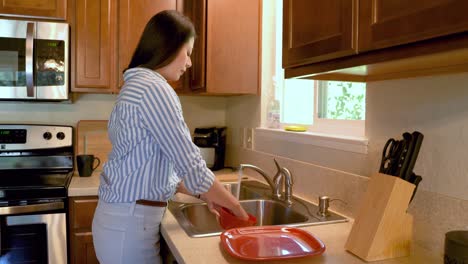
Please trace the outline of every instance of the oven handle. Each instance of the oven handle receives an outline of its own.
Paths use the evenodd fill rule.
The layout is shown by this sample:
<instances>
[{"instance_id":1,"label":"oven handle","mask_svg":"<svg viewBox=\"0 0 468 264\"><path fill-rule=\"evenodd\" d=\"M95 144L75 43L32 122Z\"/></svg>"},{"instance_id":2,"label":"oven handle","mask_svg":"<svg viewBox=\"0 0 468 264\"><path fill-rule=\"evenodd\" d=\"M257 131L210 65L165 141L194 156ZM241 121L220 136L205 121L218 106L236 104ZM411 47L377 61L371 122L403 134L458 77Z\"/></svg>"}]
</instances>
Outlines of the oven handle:
<instances>
[{"instance_id":1,"label":"oven handle","mask_svg":"<svg viewBox=\"0 0 468 264\"><path fill-rule=\"evenodd\" d=\"M14 206L0 207L0 215L4 216L9 215L40 212L43 211L57 210L60 209L64 209L64 202L53 202L49 203L39 204L28 205Z\"/></svg>"}]
</instances>

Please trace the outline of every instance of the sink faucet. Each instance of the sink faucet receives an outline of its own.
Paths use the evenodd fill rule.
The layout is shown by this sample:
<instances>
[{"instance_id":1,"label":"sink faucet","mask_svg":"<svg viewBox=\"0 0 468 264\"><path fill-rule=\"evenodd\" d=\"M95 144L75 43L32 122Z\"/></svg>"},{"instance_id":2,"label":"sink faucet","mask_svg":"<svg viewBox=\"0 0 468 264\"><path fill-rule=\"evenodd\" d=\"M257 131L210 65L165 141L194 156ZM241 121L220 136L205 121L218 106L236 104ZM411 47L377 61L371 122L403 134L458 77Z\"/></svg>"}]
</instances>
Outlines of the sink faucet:
<instances>
[{"instance_id":1,"label":"sink faucet","mask_svg":"<svg viewBox=\"0 0 468 264\"><path fill-rule=\"evenodd\" d=\"M291 174L289 170L285 167L281 167L275 159L274 160L275 164L277 168L277 171L275 175L272 180L265 171L258 167L254 165L248 164L241 164L239 169L242 170L245 168L249 168L254 170L260 174L267 182L272 192L273 199L286 202L288 205L292 205L292 198L293 194L292 193L293 179ZM285 190L284 193L284 198L282 194L283 189L283 185Z\"/></svg>"},{"instance_id":2,"label":"sink faucet","mask_svg":"<svg viewBox=\"0 0 468 264\"><path fill-rule=\"evenodd\" d=\"M274 160L276 165L278 169L278 173L275 175L274 182L275 189L274 190L274 197L278 199L279 201L281 198L281 192L284 185L284 194L283 201L290 205L292 204L292 194L293 180L292 176L290 172L287 168L283 167L280 167L276 161L277 160Z\"/></svg>"}]
</instances>

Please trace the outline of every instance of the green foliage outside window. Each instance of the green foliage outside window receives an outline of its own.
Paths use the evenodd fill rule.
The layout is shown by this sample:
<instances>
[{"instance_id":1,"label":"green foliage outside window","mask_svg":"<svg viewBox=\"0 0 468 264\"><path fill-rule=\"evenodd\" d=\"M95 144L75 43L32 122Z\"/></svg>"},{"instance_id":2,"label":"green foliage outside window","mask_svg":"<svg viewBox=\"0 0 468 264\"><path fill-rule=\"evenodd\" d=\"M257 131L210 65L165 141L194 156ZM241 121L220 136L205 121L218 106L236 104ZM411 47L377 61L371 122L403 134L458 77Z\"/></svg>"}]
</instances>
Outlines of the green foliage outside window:
<instances>
[{"instance_id":1,"label":"green foliage outside window","mask_svg":"<svg viewBox=\"0 0 468 264\"><path fill-rule=\"evenodd\" d=\"M335 90L334 92L328 88L327 94L327 106L326 117L332 119L360 120L365 120L365 84L348 82L329 82L328 87L329 88L333 88L329 86L334 86ZM356 87L356 85L360 85L360 87ZM364 85L364 89L362 89L362 85ZM341 89L335 89L340 87ZM341 92L337 91L341 90Z\"/></svg>"}]
</instances>

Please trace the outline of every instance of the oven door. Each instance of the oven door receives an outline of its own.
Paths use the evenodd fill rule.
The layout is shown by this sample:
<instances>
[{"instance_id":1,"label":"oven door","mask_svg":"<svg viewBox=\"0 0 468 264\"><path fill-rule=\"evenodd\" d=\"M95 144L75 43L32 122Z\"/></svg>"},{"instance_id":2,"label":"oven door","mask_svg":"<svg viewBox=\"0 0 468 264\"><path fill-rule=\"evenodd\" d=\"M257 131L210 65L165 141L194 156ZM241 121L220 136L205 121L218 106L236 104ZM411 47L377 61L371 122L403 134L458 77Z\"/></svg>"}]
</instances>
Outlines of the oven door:
<instances>
[{"instance_id":1,"label":"oven door","mask_svg":"<svg viewBox=\"0 0 468 264\"><path fill-rule=\"evenodd\" d=\"M60 264L67 263L67 247L66 216L64 202L53 202L41 204L0 207L0 228L1 246L0 263L39 263Z\"/></svg>"}]
</instances>

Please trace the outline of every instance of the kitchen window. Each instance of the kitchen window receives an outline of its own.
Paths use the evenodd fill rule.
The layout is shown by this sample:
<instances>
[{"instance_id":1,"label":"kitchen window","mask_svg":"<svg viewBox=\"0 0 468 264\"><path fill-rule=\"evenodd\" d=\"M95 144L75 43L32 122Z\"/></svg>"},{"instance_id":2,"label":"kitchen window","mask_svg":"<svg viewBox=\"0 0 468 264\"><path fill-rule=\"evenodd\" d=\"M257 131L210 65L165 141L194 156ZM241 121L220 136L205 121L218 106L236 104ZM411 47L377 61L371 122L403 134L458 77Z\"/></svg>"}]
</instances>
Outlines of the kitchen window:
<instances>
[{"instance_id":1,"label":"kitchen window","mask_svg":"<svg viewBox=\"0 0 468 264\"><path fill-rule=\"evenodd\" d=\"M275 5L275 33L273 49L275 57L273 75L273 84L269 87L264 87L262 94L266 98L262 100L263 104L262 127L255 130L256 136L267 137L275 142L284 141L306 144L360 153L367 153L367 140L365 136L365 113L366 83L350 82L328 81L305 79L284 79L284 71L282 67L282 0L276 0ZM285 131L285 127L293 125L306 127L306 132L300 133Z\"/></svg>"},{"instance_id":2,"label":"kitchen window","mask_svg":"<svg viewBox=\"0 0 468 264\"><path fill-rule=\"evenodd\" d=\"M307 128L307 131L310 132L357 137L364 136L365 104L365 93L366 87L365 83L353 82L322 81L299 79L286 79L280 81L281 85L275 85L271 96L268 101L267 106L266 127L276 129L284 129L284 127L291 125L299 125Z\"/></svg>"}]
</instances>

